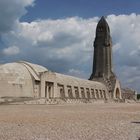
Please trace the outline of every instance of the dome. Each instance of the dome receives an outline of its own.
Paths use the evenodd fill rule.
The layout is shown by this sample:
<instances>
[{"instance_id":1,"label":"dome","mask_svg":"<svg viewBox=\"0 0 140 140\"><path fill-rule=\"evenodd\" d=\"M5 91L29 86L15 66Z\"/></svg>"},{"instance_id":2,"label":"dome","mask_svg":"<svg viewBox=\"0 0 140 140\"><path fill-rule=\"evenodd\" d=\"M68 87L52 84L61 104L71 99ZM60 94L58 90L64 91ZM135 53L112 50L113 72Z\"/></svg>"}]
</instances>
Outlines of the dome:
<instances>
[{"instance_id":1,"label":"dome","mask_svg":"<svg viewBox=\"0 0 140 140\"><path fill-rule=\"evenodd\" d=\"M46 68L39 65L28 63L30 62L20 61L22 62L17 62L4 64L0 65L0 97L20 97L32 97L33 95L33 90L34 82L32 81L36 80L40 81L40 79L39 75L41 72L48 71Z\"/></svg>"},{"instance_id":2,"label":"dome","mask_svg":"<svg viewBox=\"0 0 140 140\"><path fill-rule=\"evenodd\" d=\"M48 69L40 65L35 64L24 61L21 61L17 62L25 65L28 65L30 67L39 75L41 72L48 71Z\"/></svg>"},{"instance_id":3,"label":"dome","mask_svg":"<svg viewBox=\"0 0 140 140\"><path fill-rule=\"evenodd\" d=\"M25 61L20 61L17 63L19 63L26 67L30 73L34 78L35 80L40 81L40 73L47 71L48 71L48 69L42 66L35 64L30 63Z\"/></svg>"}]
</instances>

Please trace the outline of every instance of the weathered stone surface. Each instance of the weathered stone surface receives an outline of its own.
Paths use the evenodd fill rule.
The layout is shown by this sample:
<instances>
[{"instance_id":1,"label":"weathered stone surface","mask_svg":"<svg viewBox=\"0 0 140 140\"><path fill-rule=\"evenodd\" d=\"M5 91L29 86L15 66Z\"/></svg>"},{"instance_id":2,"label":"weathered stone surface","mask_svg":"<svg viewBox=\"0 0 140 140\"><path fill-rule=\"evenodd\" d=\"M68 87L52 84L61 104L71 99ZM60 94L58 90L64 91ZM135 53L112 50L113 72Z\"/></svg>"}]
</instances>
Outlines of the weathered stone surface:
<instances>
[{"instance_id":1,"label":"weathered stone surface","mask_svg":"<svg viewBox=\"0 0 140 140\"><path fill-rule=\"evenodd\" d=\"M96 35L94 43L94 53L93 68L92 73L90 77L90 80L97 81L99 81L105 84L108 90L109 94L109 98L116 99L122 99L121 91L121 87L119 82L117 78L113 72L112 69L112 40L110 34L110 30L108 24L103 16L98 23L97 26L96 31Z\"/></svg>"},{"instance_id":2,"label":"weathered stone surface","mask_svg":"<svg viewBox=\"0 0 140 140\"><path fill-rule=\"evenodd\" d=\"M26 97L38 98L55 99L94 99L98 97L103 99L104 96L108 97L107 95L108 92L106 87L103 83L96 81L91 81L74 77L61 74L49 71L45 68L41 66L33 64L26 62L13 62L15 63L10 63L4 64L0 66L0 97L3 98L9 102L11 96L12 100L10 101L14 101L13 98L18 97L16 98L23 97L23 101L24 101ZM33 103L40 104L36 102L38 101L28 101L26 102L35 104ZM97 94L106 94L102 96L98 95L97 97ZM83 92L84 96L83 96L81 92Z\"/></svg>"}]
</instances>

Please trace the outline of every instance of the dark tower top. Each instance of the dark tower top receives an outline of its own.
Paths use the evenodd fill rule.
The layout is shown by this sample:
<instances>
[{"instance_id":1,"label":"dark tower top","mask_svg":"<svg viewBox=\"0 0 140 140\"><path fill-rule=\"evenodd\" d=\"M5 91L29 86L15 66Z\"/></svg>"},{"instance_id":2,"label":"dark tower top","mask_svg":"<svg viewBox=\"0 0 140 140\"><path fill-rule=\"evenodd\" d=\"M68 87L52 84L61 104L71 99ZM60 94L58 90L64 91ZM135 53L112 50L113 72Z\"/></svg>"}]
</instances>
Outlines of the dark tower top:
<instances>
[{"instance_id":1,"label":"dark tower top","mask_svg":"<svg viewBox=\"0 0 140 140\"><path fill-rule=\"evenodd\" d=\"M108 24L105 19L103 15L97 25L96 30L96 37L94 43L98 43L98 45L101 40L101 43L105 43L103 44L107 46L109 45L113 42L111 42L110 30ZM93 45L96 46L96 44Z\"/></svg>"},{"instance_id":2,"label":"dark tower top","mask_svg":"<svg viewBox=\"0 0 140 140\"><path fill-rule=\"evenodd\" d=\"M103 16L98 23L96 29L96 35L94 43L94 52L93 69L92 74L90 78L90 80L94 80L92 79L97 78L95 79L103 77L105 78L109 78L113 73L112 72L112 40L110 34L110 30L108 24Z\"/></svg>"}]
</instances>

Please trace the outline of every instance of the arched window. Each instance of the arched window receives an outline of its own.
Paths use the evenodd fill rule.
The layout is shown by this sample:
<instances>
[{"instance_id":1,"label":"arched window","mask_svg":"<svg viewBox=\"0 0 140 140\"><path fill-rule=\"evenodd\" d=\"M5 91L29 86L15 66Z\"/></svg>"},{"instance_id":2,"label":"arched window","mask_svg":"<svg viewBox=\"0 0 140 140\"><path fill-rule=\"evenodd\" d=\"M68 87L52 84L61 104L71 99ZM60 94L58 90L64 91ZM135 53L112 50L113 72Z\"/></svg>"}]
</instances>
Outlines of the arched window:
<instances>
[{"instance_id":1,"label":"arched window","mask_svg":"<svg viewBox=\"0 0 140 140\"><path fill-rule=\"evenodd\" d=\"M120 92L118 88L116 90L116 98L119 99L120 97Z\"/></svg>"}]
</instances>

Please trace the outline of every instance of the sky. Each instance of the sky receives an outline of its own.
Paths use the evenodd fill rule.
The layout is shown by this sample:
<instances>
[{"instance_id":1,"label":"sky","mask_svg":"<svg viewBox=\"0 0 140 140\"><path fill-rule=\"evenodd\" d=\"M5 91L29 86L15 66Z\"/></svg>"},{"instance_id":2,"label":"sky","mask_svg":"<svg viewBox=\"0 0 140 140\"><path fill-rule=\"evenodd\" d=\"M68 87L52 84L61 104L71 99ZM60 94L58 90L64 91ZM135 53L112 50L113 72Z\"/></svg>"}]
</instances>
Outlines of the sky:
<instances>
[{"instance_id":1,"label":"sky","mask_svg":"<svg viewBox=\"0 0 140 140\"><path fill-rule=\"evenodd\" d=\"M140 92L140 60L139 62L140 54L140 38L139 40L140 32L140 1L136 0L116 0L118 1L110 0L42 0L0 0L0 64L4 63L23 60L42 65L46 67L50 70L70 75L88 79L90 76L92 70L93 56L93 43L95 36L95 32L96 26L101 16L105 16L110 27L113 44L113 69L117 76L120 80L123 87L127 87L132 88Z\"/></svg>"}]
</instances>

